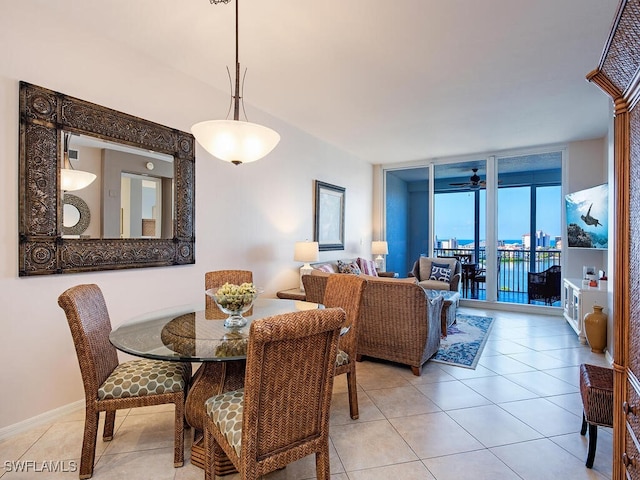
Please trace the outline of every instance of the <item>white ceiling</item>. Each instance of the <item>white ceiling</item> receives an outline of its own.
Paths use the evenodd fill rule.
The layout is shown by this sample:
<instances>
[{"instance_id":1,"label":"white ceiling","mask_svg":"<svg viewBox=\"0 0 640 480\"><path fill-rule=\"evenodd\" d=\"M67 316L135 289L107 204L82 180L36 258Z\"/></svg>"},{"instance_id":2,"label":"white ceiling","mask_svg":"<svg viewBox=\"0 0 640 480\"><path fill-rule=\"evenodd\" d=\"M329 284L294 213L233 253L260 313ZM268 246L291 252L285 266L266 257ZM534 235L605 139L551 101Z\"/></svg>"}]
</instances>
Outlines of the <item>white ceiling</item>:
<instances>
[{"instance_id":1,"label":"white ceiling","mask_svg":"<svg viewBox=\"0 0 640 480\"><path fill-rule=\"evenodd\" d=\"M369 162L392 163L542 145L600 137L606 134L609 110L607 96L584 79L587 73L597 67L619 0L394 0L240 0L240 64L248 69L244 93L251 122L251 107L260 109ZM57 0L46 5L60 12L67 25L81 25L197 78L226 93L230 90L225 66L234 67L234 4L211 5L208 0ZM212 112L212 117L223 117L227 112Z\"/></svg>"}]
</instances>

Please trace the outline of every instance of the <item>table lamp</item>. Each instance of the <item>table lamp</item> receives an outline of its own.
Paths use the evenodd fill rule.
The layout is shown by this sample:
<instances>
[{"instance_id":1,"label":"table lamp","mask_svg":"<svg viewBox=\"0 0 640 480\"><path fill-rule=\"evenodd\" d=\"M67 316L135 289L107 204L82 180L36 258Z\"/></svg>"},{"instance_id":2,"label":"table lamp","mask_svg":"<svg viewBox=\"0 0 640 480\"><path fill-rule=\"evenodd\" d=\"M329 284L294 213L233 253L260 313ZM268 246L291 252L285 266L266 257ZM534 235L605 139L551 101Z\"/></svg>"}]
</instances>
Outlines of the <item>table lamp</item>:
<instances>
[{"instance_id":1,"label":"table lamp","mask_svg":"<svg viewBox=\"0 0 640 480\"><path fill-rule=\"evenodd\" d=\"M300 269L300 290L304 291L304 286L302 280L302 275L310 274L313 269L309 263L312 262L318 261L319 257L319 246L318 242L311 242L307 241L303 242L295 242L294 260L305 264Z\"/></svg>"},{"instance_id":2,"label":"table lamp","mask_svg":"<svg viewBox=\"0 0 640 480\"><path fill-rule=\"evenodd\" d=\"M388 254L388 245L386 241L372 241L372 254L377 256L375 259L376 266L379 270L383 271L384 259L382 256Z\"/></svg>"}]
</instances>

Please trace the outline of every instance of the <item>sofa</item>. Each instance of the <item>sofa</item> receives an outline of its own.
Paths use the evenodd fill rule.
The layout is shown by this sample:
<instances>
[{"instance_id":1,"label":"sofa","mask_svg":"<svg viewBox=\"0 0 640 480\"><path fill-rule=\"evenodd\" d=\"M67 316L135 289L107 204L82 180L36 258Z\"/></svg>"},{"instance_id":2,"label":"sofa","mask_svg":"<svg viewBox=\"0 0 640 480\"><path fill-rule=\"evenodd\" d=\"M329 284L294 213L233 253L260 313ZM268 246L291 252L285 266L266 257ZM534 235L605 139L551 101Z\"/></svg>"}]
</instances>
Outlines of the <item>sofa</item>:
<instances>
[{"instance_id":1,"label":"sofa","mask_svg":"<svg viewBox=\"0 0 640 480\"><path fill-rule=\"evenodd\" d=\"M311 266L316 270L320 270L329 273L353 273L351 272L341 272L341 266L343 267L353 265L357 266L361 274L369 276L373 276L389 278L394 278L395 274L392 272L385 272L377 270L374 260L367 260L359 257L357 258L351 258L343 259L312 263Z\"/></svg>"},{"instance_id":2,"label":"sofa","mask_svg":"<svg viewBox=\"0 0 640 480\"><path fill-rule=\"evenodd\" d=\"M391 361L410 366L414 375L420 376L423 364L439 350L441 336L441 313L443 302L442 295L430 300L424 288L415 283L415 279L396 279L367 276L367 284L364 290L357 334L358 338L356 360L361 361L363 356ZM308 301L322 303L328 277L333 274L314 270L310 275L302 276Z\"/></svg>"},{"instance_id":3,"label":"sofa","mask_svg":"<svg viewBox=\"0 0 640 480\"><path fill-rule=\"evenodd\" d=\"M426 289L437 290L442 290L459 291L461 276L461 263L456 257L431 257L421 256L414 264L412 271L408 275L415 278L420 286ZM448 280L443 280L441 276L433 275L434 264L441 265L446 265L450 271ZM437 276L441 279L433 279Z\"/></svg>"}]
</instances>

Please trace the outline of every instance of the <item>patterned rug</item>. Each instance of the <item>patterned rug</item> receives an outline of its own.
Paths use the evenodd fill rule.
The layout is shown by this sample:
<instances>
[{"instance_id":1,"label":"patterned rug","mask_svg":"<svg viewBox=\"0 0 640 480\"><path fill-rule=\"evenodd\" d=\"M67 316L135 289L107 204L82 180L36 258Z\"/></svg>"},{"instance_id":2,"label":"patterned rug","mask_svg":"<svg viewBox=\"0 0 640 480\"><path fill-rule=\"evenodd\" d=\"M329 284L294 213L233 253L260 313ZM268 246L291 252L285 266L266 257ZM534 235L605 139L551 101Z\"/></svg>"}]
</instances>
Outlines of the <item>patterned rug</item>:
<instances>
[{"instance_id":1,"label":"patterned rug","mask_svg":"<svg viewBox=\"0 0 640 480\"><path fill-rule=\"evenodd\" d=\"M447 331L447 337L442 339L440 348L436 354L431 360L435 362L444 363L467 368L475 369L490 332L493 322L493 318L489 317L462 314L458 313L456 316L456 322L449 327Z\"/></svg>"}]
</instances>

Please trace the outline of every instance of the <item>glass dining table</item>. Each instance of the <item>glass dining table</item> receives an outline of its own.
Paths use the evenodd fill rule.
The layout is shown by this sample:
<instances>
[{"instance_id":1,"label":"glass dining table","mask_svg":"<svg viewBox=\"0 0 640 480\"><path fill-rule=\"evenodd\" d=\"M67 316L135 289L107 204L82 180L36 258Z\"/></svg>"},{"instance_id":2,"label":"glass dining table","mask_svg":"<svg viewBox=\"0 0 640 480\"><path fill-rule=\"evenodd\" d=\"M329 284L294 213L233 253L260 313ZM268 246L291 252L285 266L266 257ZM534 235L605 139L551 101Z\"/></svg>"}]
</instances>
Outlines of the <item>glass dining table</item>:
<instances>
[{"instance_id":1,"label":"glass dining table","mask_svg":"<svg viewBox=\"0 0 640 480\"><path fill-rule=\"evenodd\" d=\"M191 463L204 469L203 433L206 416L204 404L207 399L216 394L242 388L244 381L247 347L251 323L257 319L279 314L324 307L320 304L293 300L258 298L248 312L244 314L248 324L241 328L226 328L223 321L228 317L215 306L205 308L205 303L156 311L129 320L119 326L110 333L110 341L119 350L138 357L174 361L201 363L193 378L186 400L185 413L187 422L194 430L194 440L191 451ZM216 464L215 475L225 475L236 470L228 460L223 464Z\"/></svg>"}]
</instances>

